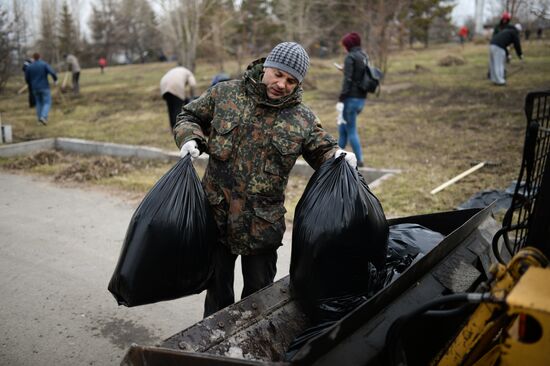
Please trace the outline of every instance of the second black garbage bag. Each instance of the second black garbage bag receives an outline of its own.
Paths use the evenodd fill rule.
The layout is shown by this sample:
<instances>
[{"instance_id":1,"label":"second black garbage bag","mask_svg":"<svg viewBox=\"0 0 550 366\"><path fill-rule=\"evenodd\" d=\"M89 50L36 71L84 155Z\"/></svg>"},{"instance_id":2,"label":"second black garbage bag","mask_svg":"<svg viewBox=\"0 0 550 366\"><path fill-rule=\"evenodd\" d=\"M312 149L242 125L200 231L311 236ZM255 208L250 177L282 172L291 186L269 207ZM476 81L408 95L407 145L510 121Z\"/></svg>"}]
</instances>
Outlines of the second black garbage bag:
<instances>
[{"instance_id":1,"label":"second black garbage bag","mask_svg":"<svg viewBox=\"0 0 550 366\"><path fill-rule=\"evenodd\" d=\"M146 195L134 213L129 225L117 265L110 281L108 288L120 305L133 306L178 298L203 291L213 271L212 256L217 237L217 228L198 176L188 155L176 163L155 185Z\"/></svg>"},{"instance_id":2,"label":"second black garbage bag","mask_svg":"<svg viewBox=\"0 0 550 366\"><path fill-rule=\"evenodd\" d=\"M290 280L294 296L310 311L315 319L315 313L323 303L332 298L353 295L363 295L368 293L372 266L381 271L384 269L389 228L381 204L370 190L363 177L340 156L325 162L312 176L295 210L290 271Z\"/></svg>"}]
</instances>

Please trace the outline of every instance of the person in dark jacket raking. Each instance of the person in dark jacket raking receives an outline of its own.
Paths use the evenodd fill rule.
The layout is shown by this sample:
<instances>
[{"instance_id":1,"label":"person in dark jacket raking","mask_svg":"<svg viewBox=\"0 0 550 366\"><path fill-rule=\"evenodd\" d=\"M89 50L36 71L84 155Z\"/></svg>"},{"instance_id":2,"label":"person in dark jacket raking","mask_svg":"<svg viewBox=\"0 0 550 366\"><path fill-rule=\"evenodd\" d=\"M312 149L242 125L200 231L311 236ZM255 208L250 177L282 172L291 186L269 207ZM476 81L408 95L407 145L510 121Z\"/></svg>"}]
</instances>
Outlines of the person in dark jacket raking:
<instances>
[{"instance_id":1,"label":"person in dark jacket raking","mask_svg":"<svg viewBox=\"0 0 550 366\"><path fill-rule=\"evenodd\" d=\"M349 141L353 151L356 155L359 167L364 166L361 146L357 128L357 116L364 108L367 96L367 92L359 87L362 80L366 64L368 64L368 56L361 48L361 39L358 33L352 32L345 35L341 41L348 53L344 61L342 89L339 98L339 102L343 103L343 117L345 123L339 124L339 139L338 141L340 148L344 149Z\"/></svg>"},{"instance_id":2,"label":"person in dark jacket raking","mask_svg":"<svg viewBox=\"0 0 550 366\"><path fill-rule=\"evenodd\" d=\"M494 25L492 37L493 36L497 35L496 34L510 25L511 18L511 14L509 13L510 12L504 11L498 24Z\"/></svg>"},{"instance_id":3,"label":"person in dark jacket raking","mask_svg":"<svg viewBox=\"0 0 550 366\"><path fill-rule=\"evenodd\" d=\"M507 57L507 47L513 44L517 55L520 60L523 60L523 55L521 47L520 38L521 24L517 24L514 26L508 25L493 36L490 42L490 51L489 68L490 78L493 83L497 85L506 85L505 73Z\"/></svg>"},{"instance_id":4,"label":"person in dark jacket raking","mask_svg":"<svg viewBox=\"0 0 550 366\"><path fill-rule=\"evenodd\" d=\"M266 59L259 59L249 65L242 79L222 82L211 87L197 99L183 107L174 130L175 139L183 157L190 154L193 158L206 151L209 155L209 162L202 182L220 232L219 245L214 256L214 274L207 290L204 313L205 317L235 302L233 287L236 257L241 256L244 286L242 298L272 283L276 272L277 248L282 245L282 238L285 231L284 193L291 170L300 154L315 170L326 160L345 154L345 160L355 169L357 162L354 154L338 149L336 140L325 131L316 115L302 103L302 91L301 84L309 67L309 56L302 46L293 42L283 42L274 47Z\"/></svg>"}]
</instances>

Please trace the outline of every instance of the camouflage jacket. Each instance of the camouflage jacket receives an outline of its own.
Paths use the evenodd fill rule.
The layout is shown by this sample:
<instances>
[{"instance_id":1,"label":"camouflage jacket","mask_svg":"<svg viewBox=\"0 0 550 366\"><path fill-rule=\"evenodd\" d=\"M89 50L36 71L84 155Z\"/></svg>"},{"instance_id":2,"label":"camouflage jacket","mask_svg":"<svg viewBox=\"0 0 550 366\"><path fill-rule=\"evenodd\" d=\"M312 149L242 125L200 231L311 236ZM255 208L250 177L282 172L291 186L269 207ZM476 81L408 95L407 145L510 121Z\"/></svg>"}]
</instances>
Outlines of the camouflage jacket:
<instances>
[{"instance_id":1,"label":"camouflage jacket","mask_svg":"<svg viewBox=\"0 0 550 366\"><path fill-rule=\"evenodd\" d=\"M275 100L268 99L265 86L261 81L264 59L251 63L241 80L226 81L210 88L197 99L186 105L178 116L174 131L177 147L192 139L196 139L200 150L208 153L210 157L203 180L203 184L220 232L221 242L237 255L249 255L275 249L281 245L285 226L284 192L288 181L289 174L300 154L315 170L327 159L332 158L337 147L335 139L322 129L320 122L313 112L301 102L302 90L299 86L290 96Z\"/></svg>"}]
</instances>

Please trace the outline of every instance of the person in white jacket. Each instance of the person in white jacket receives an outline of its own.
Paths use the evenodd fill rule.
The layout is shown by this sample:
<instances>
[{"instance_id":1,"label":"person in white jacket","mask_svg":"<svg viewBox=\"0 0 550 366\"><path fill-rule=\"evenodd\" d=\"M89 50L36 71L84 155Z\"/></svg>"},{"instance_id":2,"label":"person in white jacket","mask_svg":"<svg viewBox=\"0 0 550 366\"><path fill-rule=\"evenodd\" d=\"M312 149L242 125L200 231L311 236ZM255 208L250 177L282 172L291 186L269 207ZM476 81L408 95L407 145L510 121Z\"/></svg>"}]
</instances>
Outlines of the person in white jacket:
<instances>
[{"instance_id":1,"label":"person in white jacket","mask_svg":"<svg viewBox=\"0 0 550 366\"><path fill-rule=\"evenodd\" d=\"M79 93L79 81L81 68L79 64L78 60L75 55L69 54L65 54L64 57L69 71L71 71L72 77L72 82L73 94L78 95Z\"/></svg>"},{"instance_id":2,"label":"person in white jacket","mask_svg":"<svg viewBox=\"0 0 550 366\"><path fill-rule=\"evenodd\" d=\"M187 104L190 100L194 99L194 88L196 85L196 81L192 72L183 66L177 66L177 67L170 69L162 78L160 82L160 92L167 105L171 130L175 126L177 116L181 111L183 105ZM189 90L189 97L186 91L187 87Z\"/></svg>"}]
</instances>

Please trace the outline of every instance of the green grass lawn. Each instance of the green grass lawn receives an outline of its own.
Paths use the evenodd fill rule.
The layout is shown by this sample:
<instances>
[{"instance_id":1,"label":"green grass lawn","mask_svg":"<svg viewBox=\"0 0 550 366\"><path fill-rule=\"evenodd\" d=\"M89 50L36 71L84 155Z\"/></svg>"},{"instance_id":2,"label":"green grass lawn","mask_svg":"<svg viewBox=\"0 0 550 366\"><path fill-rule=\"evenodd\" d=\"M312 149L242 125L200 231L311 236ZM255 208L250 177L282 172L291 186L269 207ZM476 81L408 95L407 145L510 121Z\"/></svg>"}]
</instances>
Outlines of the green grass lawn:
<instances>
[{"instance_id":1,"label":"green grass lawn","mask_svg":"<svg viewBox=\"0 0 550 366\"><path fill-rule=\"evenodd\" d=\"M374 190L389 217L412 215L452 209L477 192L487 189L503 189L516 179L520 168L525 126L523 106L526 93L536 90L550 89L550 41L523 42L525 60L522 64L515 57L508 67L509 77L507 87L494 87L487 79L488 45L467 44L464 48L454 44L437 46L427 49L404 50L391 55L385 81L379 96L369 96L365 109L357 121L366 163L368 167L401 169L402 173L386 181ZM100 74L99 68L83 70L81 74L81 96L74 97L68 93L61 95L55 90L49 126L37 125L34 109L28 108L26 93L16 94L24 84L22 74L12 77L0 99L0 111L3 123L12 125L14 143L48 137L70 137L119 143L153 146L176 151L169 125L166 107L158 88L160 78L174 63L154 63L150 64L107 67L105 74ZM341 64L344 56L332 59L313 59L305 87L305 102L318 114L327 130L337 137L335 106L341 83L341 73L332 66L333 61ZM90 179L86 182L142 196L170 165L141 166L137 164L135 168L121 171L111 176ZM486 166L435 195L429 193L432 189L481 161L489 161L494 164ZM297 178L289 182L287 209L291 211L299 198L308 180ZM196 74L201 92L207 88L215 71L213 66L199 62ZM67 167L63 165L83 158L69 156L69 162L54 164L54 168L35 167L27 171L54 176ZM438 63L449 55L465 60L463 65L444 67ZM5 170L15 159L2 159L0 164ZM227 63L226 71L236 73L236 64Z\"/></svg>"}]
</instances>

